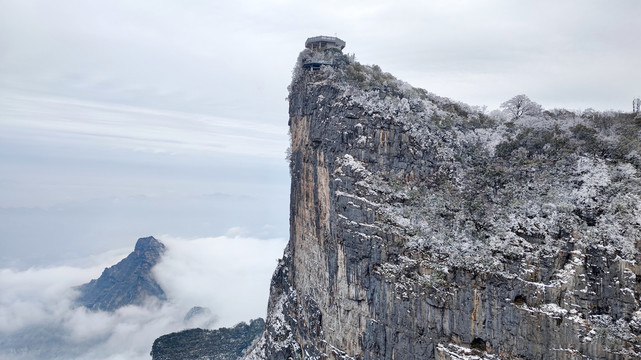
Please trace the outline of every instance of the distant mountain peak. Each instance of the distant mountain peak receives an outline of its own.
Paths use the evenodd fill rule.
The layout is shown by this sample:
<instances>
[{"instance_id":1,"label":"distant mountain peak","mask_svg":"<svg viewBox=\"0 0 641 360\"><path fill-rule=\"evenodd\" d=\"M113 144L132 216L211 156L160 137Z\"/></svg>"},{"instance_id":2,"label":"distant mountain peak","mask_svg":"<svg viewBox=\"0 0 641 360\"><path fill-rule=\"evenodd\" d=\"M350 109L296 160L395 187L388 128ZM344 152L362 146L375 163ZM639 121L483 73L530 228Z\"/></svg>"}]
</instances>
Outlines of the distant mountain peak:
<instances>
[{"instance_id":1,"label":"distant mountain peak","mask_svg":"<svg viewBox=\"0 0 641 360\"><path fill-rule=\"evenodd\" d=\"M166 300L166 296L163 290L153 277L152 268L157 264L165 250L165 245L152 236L138 239L133 252L115 265L105 269L100 277L78 287L80 294L76 300L77 304L92 310L113 311L127 305L141 305L148 297L155 297L162 301Z\"/></svg>"},{"instance_id":2,"label":"distant mountain peak","mask_svg":"<svg viewBox=\"0 0 641 360\"><path fill-rule=\"evenodd\" d=\"M134 251L135 254L150 254L156 257L160 257L165 249L165 245L163 244L152 236L148 236L150 237L139 238L136 243Z\"/></svg>"}]
</instances>

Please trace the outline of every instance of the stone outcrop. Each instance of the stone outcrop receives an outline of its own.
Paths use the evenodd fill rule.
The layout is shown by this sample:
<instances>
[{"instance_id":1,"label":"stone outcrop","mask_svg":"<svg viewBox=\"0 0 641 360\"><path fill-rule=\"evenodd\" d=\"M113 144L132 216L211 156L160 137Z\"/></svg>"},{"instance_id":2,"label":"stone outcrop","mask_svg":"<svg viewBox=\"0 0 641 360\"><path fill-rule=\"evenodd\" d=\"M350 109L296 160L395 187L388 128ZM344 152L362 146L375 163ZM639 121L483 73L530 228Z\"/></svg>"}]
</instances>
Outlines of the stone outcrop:
<instances>
[{"instance_id":1,"label":"stone outcrop","mask_svg":"<svg viewBox=\"0 0 641 360\"><path fill-rule=\"evenodd\" d=\"M477 109L409 86L374 66L364 66L338 51L314 52L305 49L299 58L289 96L291 194L290 241L272 279L266 330L246 359L631 359L640 357L641 311L638 304L641 293L641 226L639 126L631 114L609 113L574 114L560 109L512 120L488 116ZM331 58L332 66L306 70L300 66L310 57Z\"/></svg>"},{"instance_id":2,"label":"stone outcrop","mask_svg":"<svg viewBox=\"0 0 641 360\"><path fill-rule=\"evenodd\" d=\"M144 301L150 298L155 298L161 301L167 300L163 290L153 277L152 268L160 259L166 247L154 237L138 238L134 251L125 258L115 265L105 269L99 278L78 287L80 294L76 300L77 304L84 306L91 310L112 311L127 305L142 305Z\"/></svg>"},{"instance_id":3,"label":"stone outcrop","mask_svg":"<svg viewBox=\"0 0 641 360\"><path fill-rule=\"evenodd\" d=\"M214 360L235 360L241 357L243 353L261 334L266 326L262 317L246 323L240 323L231 328L222 328L214 330L200 329L190 329L162 336L154 341L151 354L153 360L199 360L203 359Z\"/></svg>"}]
</instances>

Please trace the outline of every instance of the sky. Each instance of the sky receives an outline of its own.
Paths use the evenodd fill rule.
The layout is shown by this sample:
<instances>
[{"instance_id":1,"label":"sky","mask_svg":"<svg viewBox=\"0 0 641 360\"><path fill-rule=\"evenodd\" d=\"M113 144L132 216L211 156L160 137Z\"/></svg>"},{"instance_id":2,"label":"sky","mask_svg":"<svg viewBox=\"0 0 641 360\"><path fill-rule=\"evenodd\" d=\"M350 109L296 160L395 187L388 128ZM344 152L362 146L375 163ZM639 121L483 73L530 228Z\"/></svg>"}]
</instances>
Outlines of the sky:
<instances>
[{"instance_id":1,"label":"sky","mask_svg":"<svg viewBox=\"0 0 641 360\"><path fill-rule=\"evenodd\" d=\"M182 247L198 249L199 239L215 238L226 244L215 251L240 256L231 250L243 245L250 253L258 243L239 239L252 239L283 247L288 237L289 209L289 175L286 160L288 112L287 91L295 61L308 36L335 35L346 41L345 51L364 64L375 64L399 78L438 95L493 110L515 95L524 94L547 109L559 108L631 111L632 99L641 96L641 73L638 67L641 2L634 0L603 1L591 0L532 0L322 1L266 0L210 1L129 0L93 1L70 0L0 0L0 271L3 291L18 297L37 292L37 299L69 298L61 295L68 287L86 282L108 264L105 254L132 248L137 238L152 235L169 241L175 255ZM255 271L268 280L275 262L273 251L251 259L265 266ZM45 319L57 314L68 320L71 313L64 306L43 311ZM217 269L195 266L204 272L228 277L222 264ZM177 277L188 278L202 276L176 265ZM248 309L265 308L267 298L258 295ZM42 296L43 285L55 280L54 289ZM22 291L12 279L27 279ZM139 325L153 320L141 315ZM105 332L123 334L106 325ZM239 321L250 314L236 312ZM104 324L117 324L107 317Z\"/></svg>"}]
</instances>

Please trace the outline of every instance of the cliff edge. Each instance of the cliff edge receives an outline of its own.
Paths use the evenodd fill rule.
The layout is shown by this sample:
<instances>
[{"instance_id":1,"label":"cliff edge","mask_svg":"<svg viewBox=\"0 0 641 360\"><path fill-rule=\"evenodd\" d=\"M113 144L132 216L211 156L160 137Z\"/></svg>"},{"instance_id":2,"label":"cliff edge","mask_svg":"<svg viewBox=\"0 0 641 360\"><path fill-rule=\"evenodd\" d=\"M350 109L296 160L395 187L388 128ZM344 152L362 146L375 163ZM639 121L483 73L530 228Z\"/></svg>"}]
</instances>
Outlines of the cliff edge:
<instances>
[{"instance_id":1,"label":"cliff edge","mask_svg":"<svg viewBox=\"0 0 641 360\"><path fill-rule=\"evenodd\" d=\"M641 357L640 258L641 235L640 196L641 148L638 125L632 114L586 112L580 115L563 110L551 110L506 121L489 116L469 106L414 88L373 66L363 66L336 49L304 50L298 59L289 96L291 194L290 239L283 258L273 276L265 332L246 359L629 359Z\"/></svg>"}]
</instances>

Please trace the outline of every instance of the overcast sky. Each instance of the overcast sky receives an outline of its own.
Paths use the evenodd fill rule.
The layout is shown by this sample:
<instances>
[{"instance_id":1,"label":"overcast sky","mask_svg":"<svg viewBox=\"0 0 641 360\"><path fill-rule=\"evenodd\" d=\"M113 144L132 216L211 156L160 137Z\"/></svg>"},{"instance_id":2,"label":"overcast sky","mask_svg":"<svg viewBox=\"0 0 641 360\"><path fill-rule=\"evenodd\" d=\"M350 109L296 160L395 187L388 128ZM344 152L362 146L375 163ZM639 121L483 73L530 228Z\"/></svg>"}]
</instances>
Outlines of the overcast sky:
<instances>
[{"instance_id":1,"label":"overcast sky","mask_svg":"<svg viewBox=\"0 0 641 360\"><path fill-rule=\"evenodd\" d=\"M242 247L257 248L255 241L238 241L238 237L268 241L271 251L253 259L267 280L274 265L274 246L282 247L288 237L289 175L284 156L287 145L287 90L295 60L308 36L336 35L347 42L345 51L364 64L376 64L399 78L433 93L492 110L516 94L525 94L545 108L613 110L631 111L632 99L641 95L640 47L641 1L546 0L338 1L249 0L227 1L197 0L174 1L164 0L0 0L0 271L4 273L3 293L29 294L58 278L57 290L90 280L88 271L59 271L70 264L78 269L99 269L105 265L103 254L119 249L131 249L138 237L153 235L169 240L174 268L165 275L181 271L181 249L199 252L196 240L180 242L171 239L200 239L224 235L232 257L243 253ZM172 280L199 277L193 270L185 270ZM264 308L265 296L259 296L248 308ZM224 264L217 270L202 270L225 277ZM7 307L4 314L22 314ZM14 287L23 282L29 290Z\"/></svg>"},{"instance_id":2,"label":"overcast sky","mask_svg":"<svg viewBox=\"0 0 641 360\"><path fill-rule=\"evenodd\" d=\"M134 1L116 0L107 2L26 0L1 0L0 5L0 81L4 88L120 104L194 112L281 125L286 115L285 90L293 64L307 37L320 34L337 35L347 42L346 52L355 53L358 60L366 64L374 63L404 80L438 94L476 105L487 105L491 110L513 95L525 93L547 108L555 107L630 110L632 99L640 93L638 64L641 4L634 0L600 1L586 0L564 1L457 0L427 1L238 1Z\"/></svg>"}]
</instances>

